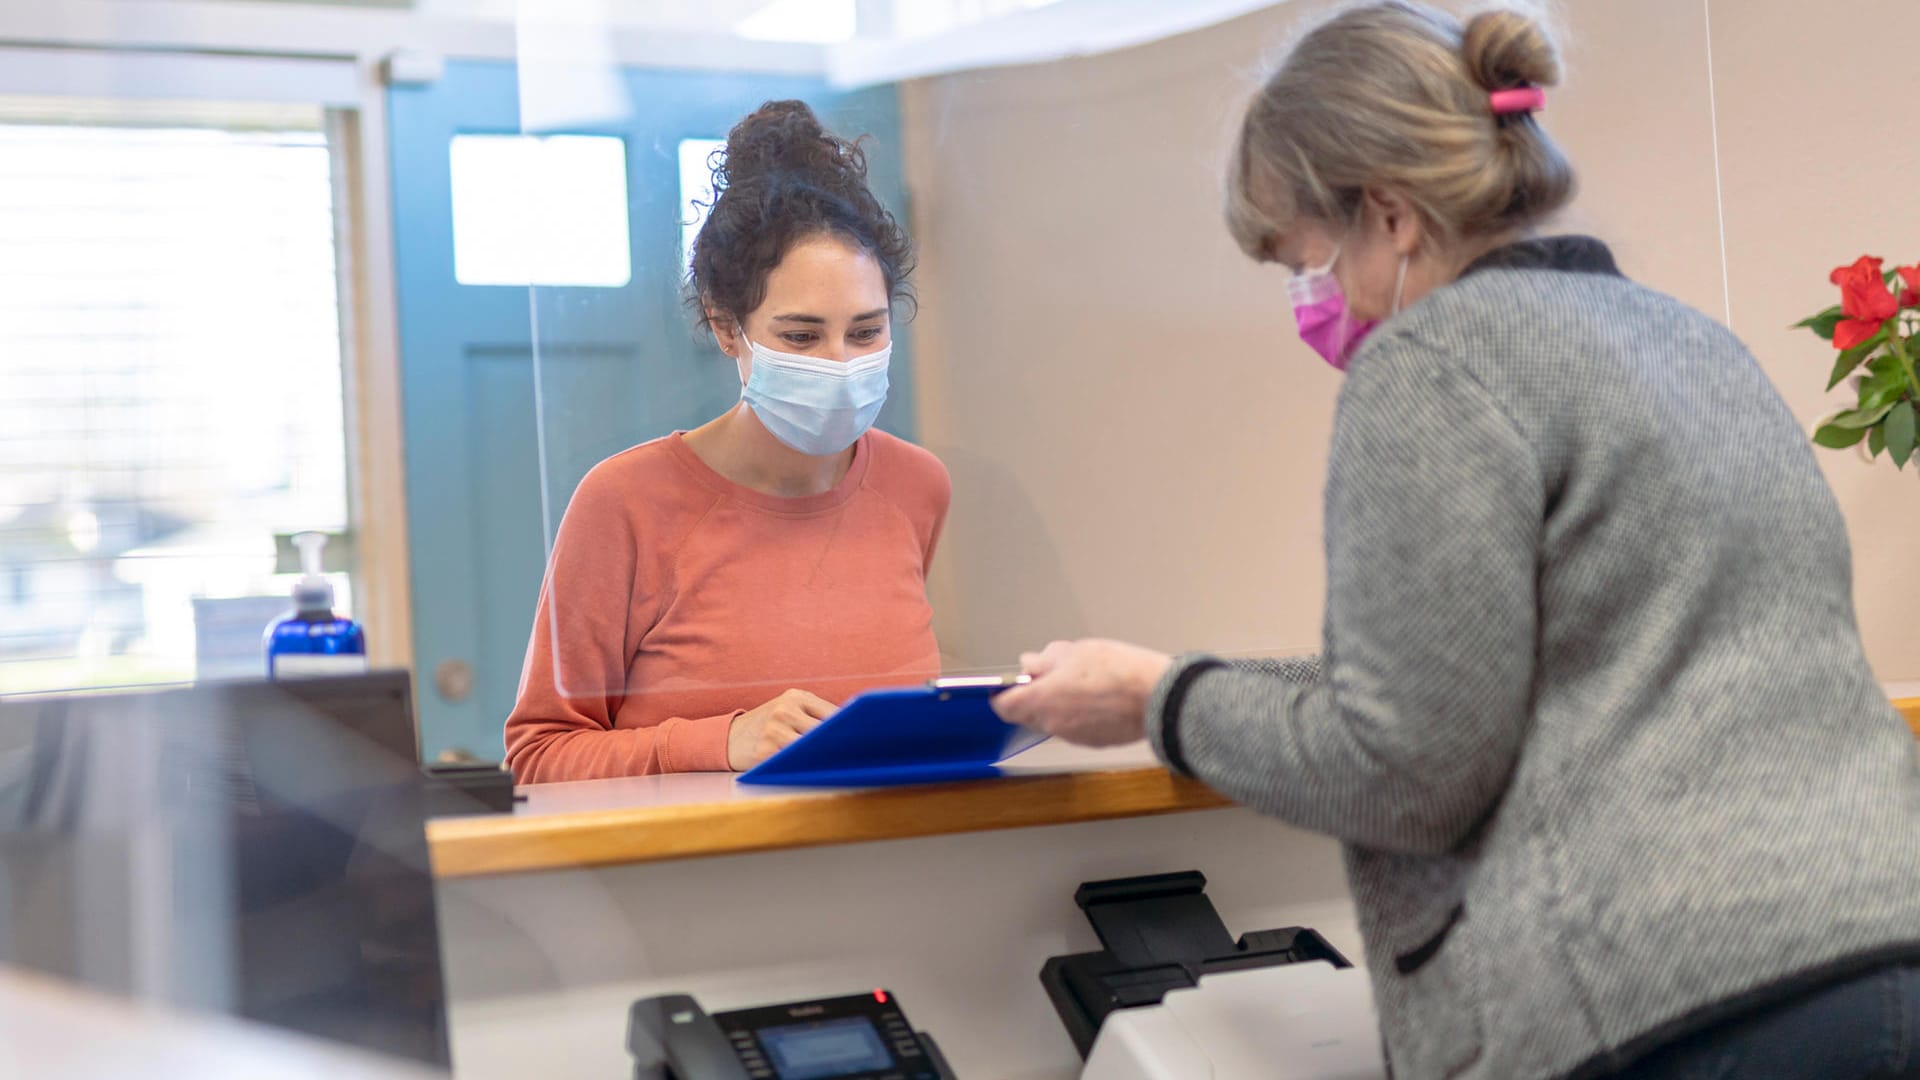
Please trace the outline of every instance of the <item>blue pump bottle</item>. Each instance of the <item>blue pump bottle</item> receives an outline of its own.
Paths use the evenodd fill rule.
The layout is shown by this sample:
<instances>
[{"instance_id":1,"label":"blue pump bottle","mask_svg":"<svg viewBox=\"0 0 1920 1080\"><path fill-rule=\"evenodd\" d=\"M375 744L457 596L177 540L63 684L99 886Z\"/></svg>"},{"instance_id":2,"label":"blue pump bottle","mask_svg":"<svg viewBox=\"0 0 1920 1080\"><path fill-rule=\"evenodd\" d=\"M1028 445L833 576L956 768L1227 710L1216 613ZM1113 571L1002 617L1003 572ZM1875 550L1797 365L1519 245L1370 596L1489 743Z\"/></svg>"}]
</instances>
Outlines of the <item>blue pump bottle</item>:
<instances>
[{"instance_id":1,"label":"blue pump bottle","mask_svg":"<svg viewBox=\"0 0 1920 1080\"><path fill-rule=\"evenodd\" d=\"M286 678L363 673L368 669L364 630L356 623L333 613L334 590L321 571L326 535L315 532L295 534L292 541L300 548L303 573L293 592L295 611L270 625L264 638L268 678Z\"/></svg>"}]
</instances>

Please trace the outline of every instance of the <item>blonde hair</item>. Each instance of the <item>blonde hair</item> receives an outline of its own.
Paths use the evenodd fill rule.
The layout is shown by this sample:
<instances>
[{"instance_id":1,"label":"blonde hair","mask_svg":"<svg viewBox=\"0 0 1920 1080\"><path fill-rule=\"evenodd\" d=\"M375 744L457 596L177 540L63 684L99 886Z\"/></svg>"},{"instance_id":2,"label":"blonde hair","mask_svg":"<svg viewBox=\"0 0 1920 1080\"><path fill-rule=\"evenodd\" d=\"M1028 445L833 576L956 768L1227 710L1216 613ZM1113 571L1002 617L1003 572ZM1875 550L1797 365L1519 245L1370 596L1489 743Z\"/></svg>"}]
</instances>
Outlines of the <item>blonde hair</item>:
<instances>
[{"instance_id":1,"label":"blonde hair","mask_svg":"<svg viewBox=\"0 0 1920 1080\"><path fill-rule=\"evenodd\" d=\"M1229 230L1243 250L1258 261L1272 258L1271 244L1302 216L1338 224L1353 220L1368 188L1398 191L1415 206L1441 247L1529 226L1566 205L1576 187L1571 165L1530 113L1495 116L1488 97L1493 90L1558 84L1562 65L1547 31L1525 14L1509 10L1484 11L1462 27L1452 16L1412 0L1378 0L1342 11L1305 34L1249 104L1228 166L1225 214Z\"/></svg>"}]
</instances>

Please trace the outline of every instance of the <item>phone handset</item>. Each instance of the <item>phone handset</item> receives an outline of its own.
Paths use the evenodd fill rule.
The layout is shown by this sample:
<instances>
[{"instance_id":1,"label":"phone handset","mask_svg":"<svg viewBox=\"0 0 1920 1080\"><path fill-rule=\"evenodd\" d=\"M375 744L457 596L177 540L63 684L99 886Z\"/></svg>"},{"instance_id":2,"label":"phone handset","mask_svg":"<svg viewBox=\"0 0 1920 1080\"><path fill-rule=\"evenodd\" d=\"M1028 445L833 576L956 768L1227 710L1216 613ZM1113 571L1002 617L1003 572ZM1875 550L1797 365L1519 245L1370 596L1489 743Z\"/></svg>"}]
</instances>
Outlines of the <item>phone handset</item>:
<instances>
[{"instance_id":1,"label":"phone handset","mask_svg":"<svg viewBox=\"0 0 1920 1080\"><path fill-rule=\"evenodd\" d=\"M629 1049L636 1062L636 1080L751 1080L748 1073L721 1027L692 996L684 994L669 994L637 1000L631 1008L628 1036Z\"/></svg>"}]
</instances>

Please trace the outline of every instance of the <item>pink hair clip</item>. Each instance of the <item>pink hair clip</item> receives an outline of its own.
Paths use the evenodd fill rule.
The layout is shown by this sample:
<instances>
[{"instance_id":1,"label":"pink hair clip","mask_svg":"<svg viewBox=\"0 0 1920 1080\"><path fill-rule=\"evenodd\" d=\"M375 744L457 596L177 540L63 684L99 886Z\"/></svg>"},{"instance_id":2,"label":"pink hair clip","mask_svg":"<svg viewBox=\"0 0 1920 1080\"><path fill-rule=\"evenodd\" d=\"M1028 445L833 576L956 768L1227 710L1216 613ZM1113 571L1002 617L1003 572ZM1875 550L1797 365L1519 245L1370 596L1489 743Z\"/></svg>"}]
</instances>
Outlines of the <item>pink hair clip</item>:
<instances>
[{"instance_id":1,"label":"pink hair clip","mask_svg":"<svg viewBox=\"0 0 1920 1080\"><path fill-rule=\"evenodd\" d=\"M1546 98L1544 90L1537 86L1525 86L1516 88L1494 91L1489 96L1492 113L1500 116L1541 111L1545 108Z\"/></svg>"}]
</instances>

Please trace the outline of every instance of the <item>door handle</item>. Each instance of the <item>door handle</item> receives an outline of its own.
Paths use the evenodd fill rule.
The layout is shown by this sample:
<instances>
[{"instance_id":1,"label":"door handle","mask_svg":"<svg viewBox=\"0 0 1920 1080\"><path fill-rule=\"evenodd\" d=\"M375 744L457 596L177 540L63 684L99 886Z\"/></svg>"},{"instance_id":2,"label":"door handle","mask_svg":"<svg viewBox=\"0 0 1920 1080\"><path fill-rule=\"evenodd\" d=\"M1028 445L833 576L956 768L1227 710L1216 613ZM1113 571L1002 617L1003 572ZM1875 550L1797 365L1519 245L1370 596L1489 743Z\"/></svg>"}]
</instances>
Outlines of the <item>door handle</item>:
<instances>
[{"instance_id":1,"label":"door handle","mask_svg":"<svg viewBox=\"0 0 1920 1080\"><path fill-rule=\"evenodd\" d=\"M446 702L456 704L466 701L472 694L474 677L470 664L460 659L448 659L436 666L433 679L437 693Z\"/></svg>"}]
</instances>

